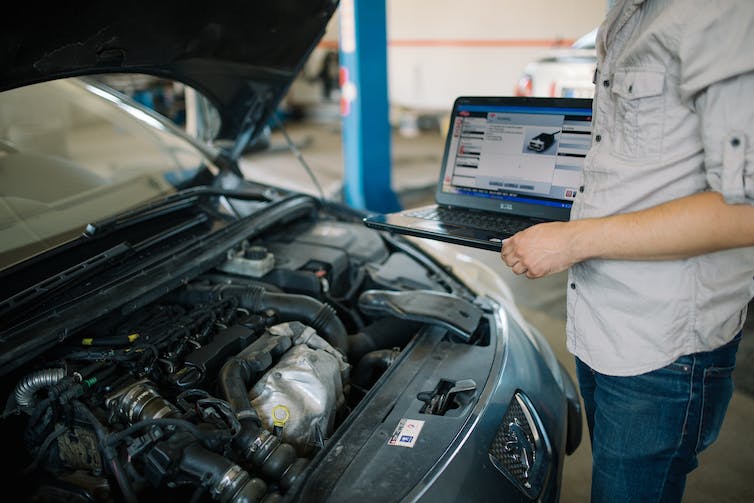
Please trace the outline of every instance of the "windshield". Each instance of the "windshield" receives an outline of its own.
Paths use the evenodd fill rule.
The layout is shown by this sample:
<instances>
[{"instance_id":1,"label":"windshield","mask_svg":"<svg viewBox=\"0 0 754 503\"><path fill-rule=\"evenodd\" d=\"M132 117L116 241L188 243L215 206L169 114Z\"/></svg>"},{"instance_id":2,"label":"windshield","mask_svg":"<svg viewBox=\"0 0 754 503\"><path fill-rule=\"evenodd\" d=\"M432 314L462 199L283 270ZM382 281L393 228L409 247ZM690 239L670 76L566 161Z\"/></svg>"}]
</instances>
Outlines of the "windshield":
<instances>
[{"instance_id":1,"label":"windshield","mask_svg":"<svg viewBox=\"0 0 754 503\"><path fill-rule=\"evenodd\" d=\"M43 83L0 93L0 270L80 235L87 223L109 217L154 198L174 191L183 182L190 180L207 161L187 140L121 95L109 91L106 86L79 79L68 79Z\"/></svg>"}]
</instances>

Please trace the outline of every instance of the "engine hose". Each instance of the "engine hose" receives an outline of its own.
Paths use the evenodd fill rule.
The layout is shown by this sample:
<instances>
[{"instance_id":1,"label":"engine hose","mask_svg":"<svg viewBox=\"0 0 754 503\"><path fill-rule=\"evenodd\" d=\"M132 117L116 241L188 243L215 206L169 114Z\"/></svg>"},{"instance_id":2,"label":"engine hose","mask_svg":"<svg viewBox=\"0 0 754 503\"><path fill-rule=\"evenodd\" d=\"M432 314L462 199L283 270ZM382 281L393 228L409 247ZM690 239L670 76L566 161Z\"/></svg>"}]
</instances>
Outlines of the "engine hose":
<instances>
[{"instance_id":1,"label":"engine hose","mask_svg":"<svg viewBox=\"0 0 754 503\"><path fill-rule=\"evenodd\" d=\"M281 488L285 490L292 486L307 467L309 460L305 458L298 458L295 448L290 444L281 442L279 438L263 428L255 441L249 460L253 465L259 467L261 474L279 482Z\"/></svg>"},{"instance_id":2,"label":"engine hose","mask_svg":"<svg viewBox=\"0 0 754 503\"><path fill-rule=\"evenodd\" d=\"M348 359L352 362L358 362L366 354L373 351L381 349L389 349L395 347L404 347L409 340L413 337L422 325L421 323L408 321L392 317L385 317L365 327L359 332L348 336Z\"/></svg>"},{"instance_id":3,"label":"engine hose","mask_svg":"<svg viewBox=\"0 0 754 503\"><path fill-rule=\"evenodd\" d=\"M375 380L375 374L378 378L393 363L400 353L400 351L391 349L383 349L368 353L362 357L355 367L352 376L352 384L368 390Z\"/></svg>"},{"instance_id":4,"label":"engine hose","mask_svg":"<svg viewBox=\"0 0 754 503\"><path fill-rule=\"evenodd\" d=\"M291 337L283 336L272 337L268 334L264 334L250 344L235 356L227 360L219 372L218 381L223 394L237 418L243 423L246 419L250 419L260 425L259 419L249 397L247 384L252 382L273 364L275 358L282 356L292 345Z\"/></svg>"},{"instance_id":5,"label":"engine hose","mask_svg":"<svg viewBox=\"0 0 754 503\"><path fill-rule=\"evenodd\" d=\"M251 476L239 466L221 455L208 450L196 443L192 443L185 447L179 466L182 471L195 477L208 489L212 498L222 503L255 503L260 502L267 492L267 486L262 479Z\"/></svg>"},{"instance_id":6,"label":"engine hose","mask_svg":"<svg viewBox=\"0 0 754 503\"><path fill-rule=\"evenodd\" d=\"M212 285L200 284L190 285L184 290L177 294L177 301L184 303L206 303L233 297L239 298L240 306L253 312L262 312L269 309L278 313L279 322L300 321L310 326L329 343L346 355L348 348L348 335L334 308L315 299L304 295L268 292L265 288L256 285L250 286L226 285Z\"/></svg>"},{"instance_id":7,"label":"engine hose","mask_svg":"<svg viewBox=\"0 0 754 503\"><path fill-rule=\"evenodd\" d=\"M40 390L52 386L65 377L66 371L60 368L51 368L34 372L22 378L15 388L15 401L21 407L26 407L30 405L34 399L35 393Z\"/></svg>"},{"instance_id":8,"label":"engine hose","mask_svg":"<svg viewBox=\"0 0 754 503\"><path fill-rule=\"evenodd\" d=\"M248 372L243 362L236 359L228 361L222 368L219 373L219 381L222 392L236 417L242 422L247 418L259 424L260 420L248 397L248 390L246 385Z\"/></svg>"},{"instance_id":9,"label":"engine hose","mask_svg":"<svg viewBox=\"0 0 754 503\"><path fill-rule=\"evenodd\" d=\"M310 326L328 342L345 355L347 351L347 333L345 328L332 307L313 298L303 295L267 292L263 287L253 287L244 292L239 305L255 312L260 312L269 309L276 311L281 322L294 321L300 321Z\"/></svg>"},{"instance_id":10,"label":"engine hose","mask_svg":"<svg viewBox=\"0 0 754 503\"><path fill-rule=\"evenodd\" d=\"M281 494L277 492L273 492L271 493L270 493L265 497L261 503L280 503L284 500Z\"/></svg>"}]
</instances>

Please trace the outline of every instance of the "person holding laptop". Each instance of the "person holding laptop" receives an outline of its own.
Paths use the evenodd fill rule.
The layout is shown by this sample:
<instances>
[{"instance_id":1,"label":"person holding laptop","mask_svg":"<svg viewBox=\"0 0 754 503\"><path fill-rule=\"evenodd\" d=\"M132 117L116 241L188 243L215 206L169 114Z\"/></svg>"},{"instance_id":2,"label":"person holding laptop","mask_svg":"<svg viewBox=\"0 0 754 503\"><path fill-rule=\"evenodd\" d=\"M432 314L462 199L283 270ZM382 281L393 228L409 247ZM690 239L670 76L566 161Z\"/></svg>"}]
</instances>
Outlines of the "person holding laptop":
<instances>
[{"instance_id":1,"label":"person holding laptop","mask_svg":"<svg viewBox=\"0 0 754 503\"><path fill-rule=\"evenodd\" d=\"M569 221L538 224L504 240L500 257L513 272L534 279L568 269L567 308L567 347L574 356L592 444L592 502L680 502L687 474L698 465L697 454L709 446L718 436L733 390L731 375L748 305L754 294L754 63L754 3L749 0L616 0L599 30L592 141Z\"/></svg>"}]
</instances>

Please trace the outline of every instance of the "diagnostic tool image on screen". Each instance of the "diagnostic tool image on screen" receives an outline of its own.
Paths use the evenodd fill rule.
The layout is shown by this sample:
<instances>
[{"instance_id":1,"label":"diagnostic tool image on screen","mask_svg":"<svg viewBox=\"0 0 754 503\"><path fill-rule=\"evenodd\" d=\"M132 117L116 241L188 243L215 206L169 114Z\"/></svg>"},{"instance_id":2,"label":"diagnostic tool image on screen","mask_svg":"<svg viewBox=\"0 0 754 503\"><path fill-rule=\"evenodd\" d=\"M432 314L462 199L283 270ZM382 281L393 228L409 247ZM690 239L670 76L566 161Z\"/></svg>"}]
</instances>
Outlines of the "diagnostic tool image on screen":
<instances>
[{"instance_id":1,"label":"diagnostic tool image on screen","mask_svg":"<svg viewBox=\"0 0 754 503\"><path fill-rule=\"evenodd\" d=\"M550 133L544 132L540 132L540 128L528 128L526 134L528 139L524 141L525 149L524 153L538 153L542 155L555 155L557 152L557 138L561 131L554 131Z\"/></svg>"},{"instance_id":2,"label":"diagnostic tool image on screen","mask_svg":"<svg viewBox=\"0 0 754 503\"><path fill-rule=\"evenodd\" d=\"M489 108L469 106L467 110L461 108L455 118L444 172L442 191L446 193L471 194L487 198L506 199L535 204L569 207L576 195L585 158L591 142L591 109L555 109L546 107L521 111L516 107L501 106Z\"/></svg>"}]
</instances>

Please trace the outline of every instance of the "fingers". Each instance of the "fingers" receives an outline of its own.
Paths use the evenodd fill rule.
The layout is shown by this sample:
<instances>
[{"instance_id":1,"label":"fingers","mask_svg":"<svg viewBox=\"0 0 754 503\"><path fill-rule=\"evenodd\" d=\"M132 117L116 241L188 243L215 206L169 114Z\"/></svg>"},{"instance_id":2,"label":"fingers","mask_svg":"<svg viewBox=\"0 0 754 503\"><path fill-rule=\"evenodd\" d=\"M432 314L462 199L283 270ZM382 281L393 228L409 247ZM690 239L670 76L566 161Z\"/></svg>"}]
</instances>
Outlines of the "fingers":
<instances>
[{"instance_id":1,"label":"fingers","mask_svg":"<svg viewBox=\"0 0 754 503\"><path fill-rule=\"evenodd\" d=\"M512 272L513 272L517 275L526 274L529 272L527 268L519 261L515 265L511 267Z\"/></svg>"},{"instance_id":2,"label":"fingers","mask_svg":"<svg viewBox=\"0 0 754 503\"><path fill-rule=\"evenodd\" d=\"M501 252L501 260L510 268L515 275L527 274L528 277L528 268L523 262L521 257L517 254L515 245L509 240L504 240Z\"/></svg>"},{"instance_id":3,"label":"fingers","mask_svg":"<svg viewBox=\"0 0 754 503\"><path fill-rule=\"evenodd\" d=\"M500 255L503 261L507 266L512 267L519 259L515 252L515 245L511 238L503 240Z\"/></svg>"},{"instance_id":4,"label":"fingers","mask_svg":"<svg viewBox=\"0 0 754 503\"><path fill-rule=\"evenodd\" d=\"M504 240L500 255L502 260L511 270L515 275L524 275L530 279L538 278L544 275L541 271L531 271L531 260L537 257L527 256L525 247L521 248L515 236Z\"/></svg>"},{"instance_id":5,"label":"fingers","mask_svg":"<svg viewBox=\"0 0 754 503\"><path fill-rule=\"evenodd\" d=\"M566 255L558 250L567 250L568 234L564 232L565 228L561 222L540 224L529 228L503 241L500 255L502 260L511 270L515 275L524 275L530 279L540 278L563 271L574 264Z\"/></svg>"},{"instance_id":6,"label":"fingers","mask_svg":"<svg viewBox=\"0 0 754 503\"><path fill-rule=\"evenodd\" d=\"M501 254L501 258L504 263L509 267L513 268L515 266L520 262L520 258L515 252L509 251L504 248Z\"/></svg>"}]
</instances>

